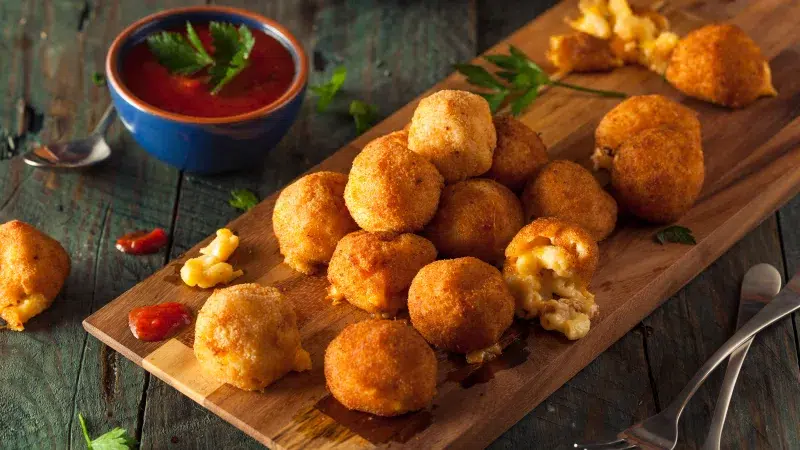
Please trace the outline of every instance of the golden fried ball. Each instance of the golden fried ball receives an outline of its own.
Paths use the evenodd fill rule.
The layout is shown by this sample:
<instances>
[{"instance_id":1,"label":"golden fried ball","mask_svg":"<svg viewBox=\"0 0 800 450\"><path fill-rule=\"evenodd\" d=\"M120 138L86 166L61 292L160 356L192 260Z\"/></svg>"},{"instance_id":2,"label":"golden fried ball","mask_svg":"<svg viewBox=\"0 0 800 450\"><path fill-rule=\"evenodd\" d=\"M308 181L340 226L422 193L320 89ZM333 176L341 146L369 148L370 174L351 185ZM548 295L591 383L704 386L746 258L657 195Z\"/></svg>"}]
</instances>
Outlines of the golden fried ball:
<instances>
[{"instance_id":1,"label":"golden fried ball","mask_svg":"<svg viewBox=\"0 0 800 450\"><path fill-rule=\"evenodd\" d=\"M584 32L575 32L567 34L555 35L551 36L549 42L550 46L546 54L547 59L561 72L588 72L607 71L623 65L624 61L613 52L609 39L601 39Z\"/></svg>"},{"instance_id":2,"label":"golden fried ball","mask_svg":"<svg viewBox=\"0 0 800 450\"><path fill-rule=\"evenodd\" d=\"M406 308L407 291L413 278L420 269L436 259L437 251L433 244L425 238L412 234L398 234L386 232L369 232L361 230L347 235L338 244L328 268L328 279L331 284L328 297L334 300L347 299L351 304L368 312L388 317L394 316L398 310Z\"/></svg>"},{"instance_id":3,"label":"golden fried ball","mask_svg":"<svg viewBox=\"0 0 800 450\"><path fill-rule=\"evenodd\" d=\"M344 195L347 206L356 222L362 228L369 231L410 232L421 230L432 218L436 211L444 182L442 177L433 164L423 157L411 151L402 143L404 132L399 131L376 139L367 144L358 156L354 159Z\"/></svg>"},{"instance_id":4,"label":"golden fried ball","mask_svg":"<svg viewBox=\"0 0 800 450\"><path fill-rule=\"evenodd\" d=\"M358 228L347 209L343 196L347 179L345 174L324 171L306 175L285 188L278 197L273 212L273 230L287 265L302 273L313 274L322 266L328 263L338 242L342 237Z\"/></svg>"},{"instance_id":5,"label":"golden fried ball","mask_svg":"<svg viewBox=\"0 0 800 450\"><path fill-rule=\"evenodd\" d=\"M735 108L747 106L759 97L778 95L772 84L770 67L756 44L744 31L734 24L713 24L696 29L680 40L672 54L666 73L667 80L675 87L687 95L713 103Z\"/></svg>"},{"instance_id":6,"label":"golden fried ball","mask_svg":"<svg viewBox=\"0 0 800 450\"><path fill-rule=\"evenodd\" d=\"M459 182L445 187L437 213L425 229L424 235L430 239L442 255L449 257L472 256L493 264L502 262L505 248L516 233L524 224L523 210L519 199L506 187L492 180L476 178Z\"/></svg>"},{"instance_id":7,"label":"golden fried ball","mask_svg":"<svg viewBox=\"0 0 800 450\"><path fill-rule=\"evenodd\" d=\"M326 350L324 368L327 386L332 395L347 408L384 416L394 416L428 407L436 393L437 363L434 352L420 335L403 321L373 319L349 325L331 342Z\"/></svg>"},{"instance_id":8,"label":"golden fried ball","mask_svg":"<svg viewBox=\"0 0 800 450\"><path fill-rule=\"evenodd\" d=\"M450 90L441 90L421 100L414 113L408 133L409 149L429 159L438 169L447 183L451 183L480 175L488 171L492 165L492 158L496 143L496 134L488 102L483 97L466 91Z\"/></svg>"},{"instance_id":9,"label":"golden fried ball","mask_svg":"<svg viewBox=\"0 0 800 450\"><path fill-rule=\"evenodd\" d=\"M591 320L599 311L592 293L587 289L599 259L599 249L591 234L576 224L557 218L548 217L537 219L522 228L506 249L506 259L503 270L503 275L516 301L516 314L520 317L529 319L538 317L543 328L560 332L572 341L584 337L590 329Z\"/></svg>"},{"instance_id":10,"label":"golden fried ball","mask_svg":"<svg viewBox=\"0 0 800 450\"><path fill-rule=\"evenodd\" d=\"M610 159L624 141L646 129L662 126L667 126L687 134L700 145L701 141L701 132L700 123L694 111L661 95L654 94L630 97L618 105L606 114L599 124L595 132L595 152L592 158L595 170L601 168L610 169Z\"/></svg>"},{"instance_id":11,"label":"golden fried ball","mask_svg":"<svg viewBox=\"0 0 800 450\"><path fill-rule=\"evenodd\" d=\"M588 231L597 242L605 239L613 230L616 224L618 208L615 199L603 189L591 173L579 164L564 160L557 160L549 163L528 183L521 197L527 219L542 217L555 217L576 223Z\"/></svg>"},{"instance_id":12,"label":"golden fried ball","mask_svg":"<svg viewBox=\"0 0 800 450\"><path fill-rule=\"evenodd\" d=\"M293 305L275 288L250 283L237 285L216 290L206 301L197 316L195 330L194 352L204 372L215 379L249 391L261 390L291 371L305 371L311 368L310 355L302 348Z\"/></svg>"},{"instance_id":13,"label":"golden fried ball","mask_svg":"<svg viewBox=\"0 0 800 450\"><path fill-rule=\"evenodd\" d=\"M668 128L661 127L645 130L624 142L613 159L611 182L615 196L621 207L640 218L657 223L669 223L677 220L694 204L701 190L704 180L704 159L702 149L691 139L684 134Z\"/></svg>"},{"instance_id":14,"label":"golden fried ball","mask_svg":"<svg viewBox=\"0 0 800 450\"><path fill-rule=\"evenodd\" d=\"M520 121L510 116L499 116L494 118L497 137L497 144L494 152L492 166L485 176L502 184L515 192L521 191L527 182L548 160L547 150L539 135Z\"/></svg>"},{"instance_id":15,"label":"golden fried ball","mask_svg":"<svg viewBox=\"0 0 800 450\"><path fill-rule=\"evenodd\" d=\"M412 324L430 344L449 351L467 354L484 350L496 345L502 334L511 324L514 316L514 300L498 269L476 258L465 257L434 262L421 269L414 279L409 290L408 306Z\"/></svg>"},{"instance_id":16,"label":"golden fried ball","mask_svg":"<svg viewBox=\"0 0 800 450\"><path fill-rule=\"evenodd\" d=\"M60 243L28 224L17 220L13 220L0 225L0 316L6 323L5 327L17 331L22 331L26 322L32 317L39 314L48 308L60 291L70 272L70 258Z\"/></svg>"}]
</instances>

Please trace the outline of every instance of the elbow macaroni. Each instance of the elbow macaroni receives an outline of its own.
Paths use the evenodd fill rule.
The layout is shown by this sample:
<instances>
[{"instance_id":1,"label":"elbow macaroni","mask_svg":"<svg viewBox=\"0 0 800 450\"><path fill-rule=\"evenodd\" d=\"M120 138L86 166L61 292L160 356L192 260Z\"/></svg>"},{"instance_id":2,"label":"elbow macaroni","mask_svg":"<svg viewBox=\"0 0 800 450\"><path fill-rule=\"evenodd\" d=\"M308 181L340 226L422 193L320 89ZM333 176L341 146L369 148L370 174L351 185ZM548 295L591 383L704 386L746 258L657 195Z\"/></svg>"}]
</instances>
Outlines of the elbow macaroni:
<instances>
[{"instance_id":1,"label":"elbow macaroni","mask_svg":"<svg viewBox=\"0 0 800 450\"><path fill-rule=\"evenodd\" d=\"M239 244L239 238L229 230L224 228L217 231L215 239L207 246L200 250L201 256L189 259L184 264L180 272L181 278L188 286L204 288L210 288L220 284L227 284L244 274L242 270L235 270L231 264L225 262L237 248Z\"/></svg>"}]
</instances>

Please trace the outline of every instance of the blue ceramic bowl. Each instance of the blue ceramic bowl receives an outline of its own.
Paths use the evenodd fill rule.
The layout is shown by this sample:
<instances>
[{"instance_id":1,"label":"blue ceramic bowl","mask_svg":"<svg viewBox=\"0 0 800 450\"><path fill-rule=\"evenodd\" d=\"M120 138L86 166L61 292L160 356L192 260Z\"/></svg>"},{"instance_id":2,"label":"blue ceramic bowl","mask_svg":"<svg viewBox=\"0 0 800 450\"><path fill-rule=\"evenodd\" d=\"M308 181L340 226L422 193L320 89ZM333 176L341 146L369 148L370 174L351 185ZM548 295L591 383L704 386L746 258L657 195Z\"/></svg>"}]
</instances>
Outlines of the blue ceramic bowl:
<instances>
[{"instance_id":1,"label":"blue ceramic bowl","mask_svg":"<svg viewBox=\"0 0 800 450\"><path fill-rule=\"evenodd\" d=\"M145 17L127 28L112 43L106 58L106 70L111 98L124 125L143 148L157 158L182 170L198 173L215 173L240 169L257 164L284 136L296 118L305 94L308 72L308 58L299 41L283 27L272 20L247 11L228 7L204 6L168 10ZM166 29L182 28L186 22L206 22L214 20L228 22L238 25L243 24L255 30L260 30L275 38L289 50L295 62L295 77L287 91L273 103L254 111L234 116L215 118L186 116L159 109L140 100L125 86L120 75L123 59L129 50L146 39L148 35Z\"/></svg>"}]
</instances>

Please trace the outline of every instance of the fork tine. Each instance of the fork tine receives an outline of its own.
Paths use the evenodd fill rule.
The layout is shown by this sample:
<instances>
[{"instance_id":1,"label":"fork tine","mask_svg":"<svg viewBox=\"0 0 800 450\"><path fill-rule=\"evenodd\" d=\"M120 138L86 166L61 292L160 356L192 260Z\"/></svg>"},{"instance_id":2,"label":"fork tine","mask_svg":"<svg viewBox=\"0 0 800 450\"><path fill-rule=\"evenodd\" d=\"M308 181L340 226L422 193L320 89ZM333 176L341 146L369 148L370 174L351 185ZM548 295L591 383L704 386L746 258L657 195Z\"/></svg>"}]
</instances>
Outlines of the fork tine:
<instances>
[{"instance_id":1,"label":"fork tine","mask_svg":"<svg viewBox=\"0 0 800 450\"><path fill-rule=\"evenodd\" d=\"M617 440L607 442L599 443L583 444L577 443L573 444L574 448L582 450L602 450L606 449L611 450L624 450L636 447L624 439L617 439ZM620 447L620 445L624 445L627 444L625 447Z\"/></svg>"}]
</instances>

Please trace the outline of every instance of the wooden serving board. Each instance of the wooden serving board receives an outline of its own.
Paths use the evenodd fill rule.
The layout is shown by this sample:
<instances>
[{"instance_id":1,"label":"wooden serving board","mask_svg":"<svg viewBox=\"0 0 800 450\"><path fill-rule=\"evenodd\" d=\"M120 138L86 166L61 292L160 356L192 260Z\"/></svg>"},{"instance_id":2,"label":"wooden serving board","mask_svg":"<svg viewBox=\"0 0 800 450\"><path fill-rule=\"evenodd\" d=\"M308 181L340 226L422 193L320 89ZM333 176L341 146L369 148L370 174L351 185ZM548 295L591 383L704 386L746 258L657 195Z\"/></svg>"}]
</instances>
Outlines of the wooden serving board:
<instances>
[{"instance_id":1,"label":"wooden serving board","mask_svg":"<svg viewBox=\"0 0 800 450\"><path fill-rule=\"evenodd\" d=\"M367 318L366 314L346 304L334 307L325 301L325 276L305 277L284 265L271 229L271 215L275 194L229 225L241 238L241 244L231 261L246 273L239 281L277 285L295 304L304 346L312 355L313 371L289 374L262 393L245 392L209 379L201 373L193 355L193 327L167 342L147 343L134 339L127 326L127 313L134 307L166 301L180 301L198 311L211 291L185 287L176 275L183 261L208 242L211 237L83 321L88 332L205 407L271 448L370 448L376 446L420 448L476 448L485 446L557 389L724 252L732 244L800 190L800 3L785 0L725 1L714 2L668 2L665 12L680 35L714 19L725 18L741 26L761 47L771 66L778 98L762 99L744 110L729 110L684 97L657 75L638 67L626 67L604 75L570 76L568 81L598 88L623 90L630 94L662 93L698 111L702 123L707 175L701 199L679 223L692 229L698 241L696 246L654 244L654 227L624 220L613 235L601 244L601 262L592 284L601 313L587 338L572 343L533 324L517 322L506 339L511 345L501 360L477 370L464 365L463 360L439 352L439 385L433 408L392 420L346 411L327 394L323 372L323 355L328 342L347 324ZM546 91L521 119L543 136L552 157L585 161L593 148L593 132L602 115L619 102L560 89ZM563 17L576 14L576 2L561 3L492 48L489 53L505 52L510 42L542 64L549 35L567 30ZM313 169L347 172L354 156L372 138L402 128L411 116L418 98ZM452 75L431 89L468 88L461 76Z\"/></svg>"}]
</instances>

